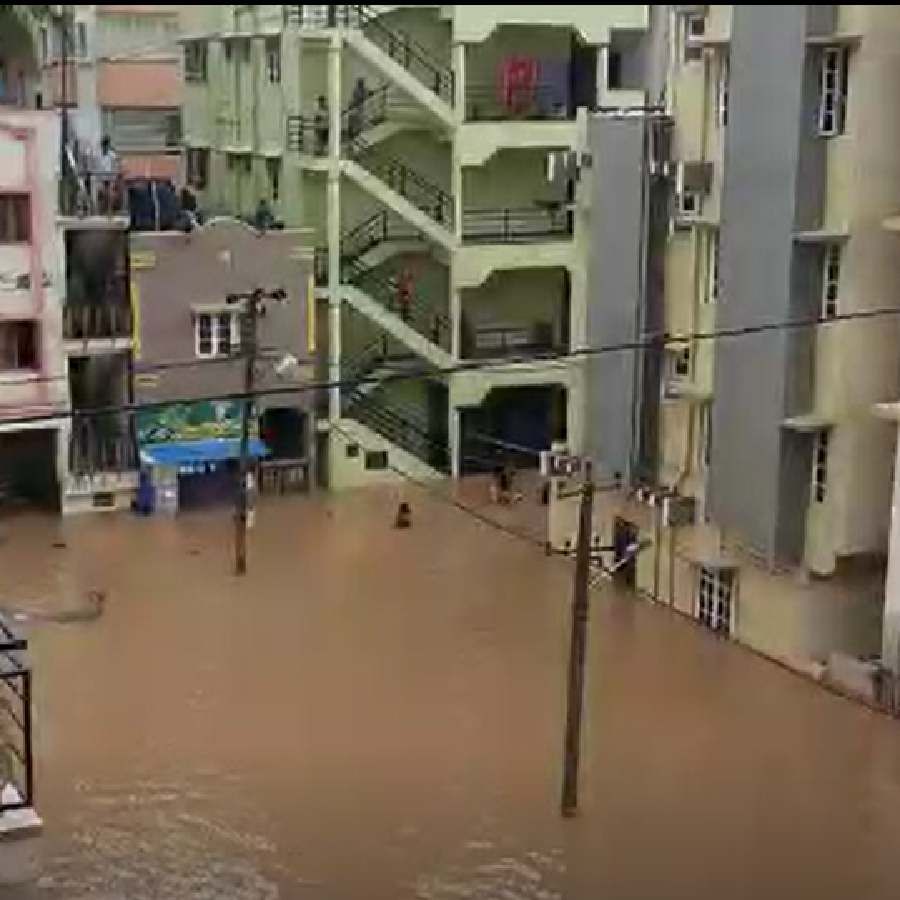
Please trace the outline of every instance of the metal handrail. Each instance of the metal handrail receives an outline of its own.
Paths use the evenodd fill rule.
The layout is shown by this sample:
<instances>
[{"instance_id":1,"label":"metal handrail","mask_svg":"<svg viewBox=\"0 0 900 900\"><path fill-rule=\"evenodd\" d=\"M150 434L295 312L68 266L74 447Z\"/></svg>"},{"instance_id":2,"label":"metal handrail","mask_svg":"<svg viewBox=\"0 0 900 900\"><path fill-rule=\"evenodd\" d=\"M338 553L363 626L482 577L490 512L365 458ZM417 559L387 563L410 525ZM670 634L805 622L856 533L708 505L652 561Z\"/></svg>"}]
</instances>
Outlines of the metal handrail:
<instances>
[{"instance_id":1,"label":"metal handrail","mask_svg":"<svg viewBox=\"0 0 900 900\"><path fill-rule=\"evenodd\" d=\"M429 51L403 31L389 29L381 19L381 15L374 7L366 5L331 5L316 5L286 6L284 12L284 23L292 27L318 29L342 27L360 29L369 34L365 35L391 58L449 104L454 103L454 74L450 68L434 59Z\"/></svg>"},{"instance_id":2,"label":"metal handrail","mask_svg":"<svg viewBox=\"0 0 900 900\"><path fill-rule=\"evenodd\" d=\"M354 260L342 260L342 280L358 287L393 314L399 316L404 322L436 345L445 349L449 346L450 330L450 320L447 315L436 311L415 290L411 293L406 311L401 307L398 295L397 282L396 278L388 278Z\"/></svg>"},{"instance_id":3,"label":"metal handrail","mask_svg":"<svg viewBox=\"0 0 900 900\"><path fill-rule=\"evenodd\" d=\"M439 224L449 229L453 228L453 208L452 195L441 187L433 183L400 159L385 154L374 147L360 140L350 142L353 159L385 183L389 188L399 194Z\"/></svg>"},{"instance_id":4,"label":"metal handrail","mask_svg":"<svg viewBox=\"0 0 900 900\"><path fill-rule=\"evenodd\" d=\"M449 450L446 445L434 439L422 423L413 421L397 409L397 407L371 395L358 393L351 396L347 405L346 414L369 426L396 445L418 457L440 471L447 471L449 467Z\"/></svg>"},{"instance_id":5,"label":"metal handrail","mask_svg":"<svg viewBox=\"0 0 900 900\"><path fill-rule=\"evenodd\" d=\"M341 236L341 257L348 260L356 259L383 242L398 240L414 240L422 238L420 232L402 219L386 210L382 210L362 221Z\"/></svg>"},{"instance_id":6,"label":"metal handrail","mask_svg":"<svg viewBox=\"0 0 900 900\"><path fill-rule=\"evenodd\" d=\"M538 120L567 120L574 119L574 111L568 101L567 92L557 84L548 82L540 82L526 89L517 90L509 103L498 97L497 84L474 84L470 82L466 86L465 101L466 119L472 121L490 121L515 119Z\"/></svg>"},{"instance_id":7,"label":"metal handrail","mask_svg":"<svg viewBox=\"0 0 900 900\"><path fill-rule=\"evenodd\" d=\"M75 475L90 475L99 473L122 472L132 471L137 468L137 453L132 438L127 434L100 435L92 425L78 424L71 437L69 447L69 464L70 472Z\"/></svg>"},{"instance_id":8,"label":"metal handrail","mask_svg":"<svg viewBox=\"0 0 900 900\"><path fill-rule=\"evenodd\" d=\"M475 242L479 241L508 243L513 242L524 242L555 237L571 236L572 232L571 214L561 204L557 207L540 207L485 209L466 209L463 213L462 233L464 241Z\"/></svg>"},{"instance_id":9,"label":"metal handrail","mask_svg":"<svg viewBox=\"0 0 900 900\"><path fill-rule=\"evenodd\" d=\"M105 339L110 338L126 338L131 336L132 328L132 315L130 307L110 304L98 305L72 304L64 306L63 319L64 338L70 340Z\"/></svg>"}]
</instances>

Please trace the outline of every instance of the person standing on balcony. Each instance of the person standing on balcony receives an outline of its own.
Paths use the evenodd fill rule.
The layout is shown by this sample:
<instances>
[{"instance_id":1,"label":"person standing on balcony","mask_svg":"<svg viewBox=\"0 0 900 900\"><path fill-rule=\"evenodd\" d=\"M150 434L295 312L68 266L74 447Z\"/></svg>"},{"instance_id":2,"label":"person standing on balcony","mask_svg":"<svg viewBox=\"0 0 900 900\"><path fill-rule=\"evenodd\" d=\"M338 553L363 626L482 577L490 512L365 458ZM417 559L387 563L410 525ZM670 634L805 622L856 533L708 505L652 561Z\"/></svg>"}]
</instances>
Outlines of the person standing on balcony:
<instances>
[{"instance_id":1,"label":"person standing on balcony","mask_svg":"<svg viewBox=\"0 0 900 900\"><path fill-rule=\"evenodd\" d=\"M324 95L319 95L313 118L315 142L316 155L321 156L326 155L328 147L329 123L329 111L326 99Z\"/></svg>"},{"instance_id":2,"label":"person standing on balcony","mask_svg":"<svg viewBox=\"0 0 900 900\"><path fill-rule=\"evenodd\" d=\"M105 135L101 141L100 153L97 158L97 172L99 176L98 195L99 206L102 212L111 213L115 206L119 188L118 182L119 168L119 157L112 147L110 137Z\"/></svg>"}]
</instances>

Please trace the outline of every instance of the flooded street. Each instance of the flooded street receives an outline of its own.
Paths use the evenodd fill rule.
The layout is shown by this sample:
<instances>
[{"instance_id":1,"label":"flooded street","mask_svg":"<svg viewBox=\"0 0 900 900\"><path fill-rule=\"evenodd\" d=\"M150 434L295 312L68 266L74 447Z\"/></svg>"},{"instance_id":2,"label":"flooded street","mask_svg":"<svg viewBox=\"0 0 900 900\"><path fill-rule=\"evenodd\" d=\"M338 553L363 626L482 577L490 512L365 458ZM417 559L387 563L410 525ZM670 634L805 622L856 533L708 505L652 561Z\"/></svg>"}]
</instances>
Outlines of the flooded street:
<instances>
[{"instance_id":1,"label":"flooded street","mask_svg":"<svg viewBox=\"0 0 900 900\"><path fill-rule=\"evenodd\" d=\"M96 588L107 591L106 613L96 622L29 626L34 671L38 810L45 820L44 873L39 886L4 896L74 900L191 900L195 898L357 900L554 900L558 898L749 897L888 898L900 893L900 724L845 701L665 611L608 590L593 593L581 817L564 823L558 815L565 668L571 594L571 566L410 487L414 525L408 532L391 529L395 491L323 496L263 504L251 539L249 575L241 581L231 575L231 520L226 510L185 515L175 521L99 516L64 521L29 515L0 521L0 594L4 605L65 609Z\"/></svg>"}]
</instances>

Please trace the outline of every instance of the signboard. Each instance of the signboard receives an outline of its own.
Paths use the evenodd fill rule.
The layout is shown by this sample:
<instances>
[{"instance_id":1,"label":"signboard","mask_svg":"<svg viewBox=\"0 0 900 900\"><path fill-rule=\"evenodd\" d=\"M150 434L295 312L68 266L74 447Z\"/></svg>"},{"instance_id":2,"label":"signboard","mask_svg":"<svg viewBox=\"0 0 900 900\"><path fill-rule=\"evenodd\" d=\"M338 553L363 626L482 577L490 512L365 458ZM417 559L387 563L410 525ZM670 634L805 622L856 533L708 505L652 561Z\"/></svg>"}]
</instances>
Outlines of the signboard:
<instances>
[{"instance_id":1,"label":"signboard","mask_svg":"<svg viewBox=\"0 0 900 900\"><path fill-rule=\"evenodd\" d=\"M240 401L201 401L168 406L158 409L144 410L137 412L137 433L139 445L222 438L233 439L240 437L241 427L242 405ZM249 425L252 438L258 436L258 426L254 417Z\"/></svg>"},{"instance_id":2,"label":"signboard","mask_svg":"<svg viewBox=\"0 0 900 900\"><path fill-rule=\"evenodd\" d=\"M152 251L132 251L130 259L130 265L132 270L145 270L154 268L156 264L156 254Z\"/></svg>"}]
</instances>

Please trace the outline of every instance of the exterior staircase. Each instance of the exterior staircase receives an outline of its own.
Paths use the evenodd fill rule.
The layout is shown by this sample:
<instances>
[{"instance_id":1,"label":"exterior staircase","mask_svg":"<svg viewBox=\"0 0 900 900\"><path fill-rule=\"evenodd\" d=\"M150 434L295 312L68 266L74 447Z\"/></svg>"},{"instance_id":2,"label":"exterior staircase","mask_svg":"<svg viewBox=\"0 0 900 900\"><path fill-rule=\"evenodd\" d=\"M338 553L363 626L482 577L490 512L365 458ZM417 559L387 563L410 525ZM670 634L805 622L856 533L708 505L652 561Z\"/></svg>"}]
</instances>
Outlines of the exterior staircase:
<instances>
[{"instance_id":1,"label":"exterior staircase","mask_svg":"<svg viewBox=\"0 0 900 900\"><path fill-rule=\"evenodd\" d=\"M339 29L343 39L353 50L447 127L453 127L454 77L451 69L402 30L389 27L384 20L384 14L372 5L303 5L284 7L285 24L298 30L316 31Z\"/></svg>"},{"instance_id":2,"label":"exterior staircase","mask_svg":"<svg viewBox=\"0 0 900 900\"><path fill-rule=\"evenodd\" d=\"M451 251L456 245L453 229L453 203L450 193L432 182L401 160L382 154L369 145L356 141L350 150L352 157L341 160L342 171L362 189L384 206L394 211L429 239Z\"/></svg>"},{"instance_id":3,"label":"exterior staircase","mask_svg":"<svg viewBox=\"0 0 900 900\"><path fill-rule=\"evenodd\" d=\"M375 341L343 368L342 379L349 381L368 375L373 377L372 381L349 386L342 396L343 416L360 423L442 475L447 475L450 470L450 455L446 440L441 440L432 434L427 419L420 411L392 400L387 396L383 385L375 379L381 374L394 371L379 364L380 341Z\"/></svg>"}]
</instances>

